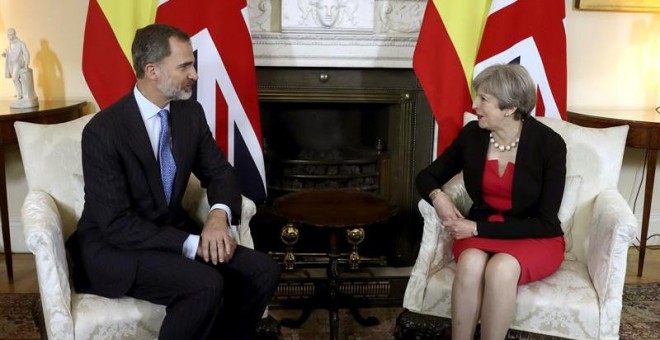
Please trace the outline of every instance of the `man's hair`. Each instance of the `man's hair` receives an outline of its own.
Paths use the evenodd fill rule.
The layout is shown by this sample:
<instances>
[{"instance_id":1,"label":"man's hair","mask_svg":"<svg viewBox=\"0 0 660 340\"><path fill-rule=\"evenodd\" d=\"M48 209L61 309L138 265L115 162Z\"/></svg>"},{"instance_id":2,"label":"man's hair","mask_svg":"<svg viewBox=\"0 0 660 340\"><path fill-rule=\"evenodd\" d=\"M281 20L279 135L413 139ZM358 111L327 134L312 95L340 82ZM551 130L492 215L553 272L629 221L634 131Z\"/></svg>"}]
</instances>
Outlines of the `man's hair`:
<instances>
[{"instance_id":1,"label":"man's hair","mask_svg":"<svg viewBox=\"0 0 660 340\"><path fill-rule=\"evenodd\" d=\"M473 82L473 86L475 90L480 90L495 97L498 101L499 105L499 109L510 109L515 108L514 117L517 121L530 114L536 104L536 86L528 72L523 66L516 64L496 64L488 67L476 76Z\"/></svg>"},{"instance_id":2,"label":"man's hair","mask_svg":"<svg viewBox=\"0 0 660 340\"><path fill-rule=\"evenodd\" d=\"M160 24L152 24L137 30L132 45L132 52L133 66L138 79L143 78L146 65L150 63L158 63L171 54L169 39L172 37L184 42L189 42L190 38L188 34L177 28L168 25Z\"/></svg>"}]
</instances>

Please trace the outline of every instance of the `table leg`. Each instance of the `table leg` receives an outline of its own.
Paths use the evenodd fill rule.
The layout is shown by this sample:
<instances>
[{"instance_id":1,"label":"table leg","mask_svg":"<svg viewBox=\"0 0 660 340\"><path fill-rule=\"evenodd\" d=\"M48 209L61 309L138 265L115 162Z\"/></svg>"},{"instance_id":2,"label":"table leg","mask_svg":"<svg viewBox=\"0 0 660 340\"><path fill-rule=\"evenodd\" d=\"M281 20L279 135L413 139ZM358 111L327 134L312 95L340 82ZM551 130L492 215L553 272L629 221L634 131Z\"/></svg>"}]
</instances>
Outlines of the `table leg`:
<instances>
[{"instance_id":1,"label":"table leg","mask_svg":"<svg viewBox=\"0 0 660 340\"><path fill-rule=\"evenodd\" d=\"M658 150L648 150L649 154L647 161L647 171L645 189L642 225L640 244L639 250L638 271L637 276L641 278L643 272L649 224L654 184L654 180L656 168L657 156Z\"/></svg>"},{"instance_id":2,"label":"table leg","mask_svg":"<svg viewBox=\"0 0 660 340\"><path fill-rule=\"evenodd\" d=\"M337 247L337 236L336 232L332 232L330 236L330 251L328 254L329 258L329 262L327 270L327 275L329 279L329 297L328 306L330 329L330 340L338 340L339 321L338 310L338 303L337 301L339 293L339 272L338 265L339 253Z\"/></svg>"},{"instance_id":3,"label":"table leg","mask_svg":"<svg viewBox=\"0 0 660 340\"><path fill-rule=\"evenodd\" d=\"M364 229L362 228L353 228L355 229L350 229L346 231L347 235L347 239L348 243L353 247L349 256L349 269L353 270L357 270L359 267L360 257L358 251L358 247L360 243L364 240L365 236Z\"/></svg>"},{"instance_id":4,"label":"table leg","mask_svg":"<svg viewBox=\"0 0 660 340\"><path fill-rule=\"evenodd\" d=\"M6 182L4 149L4 145L0 145L0 221L2 224L2 229L4 252L8 279L9 283L13 283L13 270L12 257L10 233L8 211L8 206Z\"/></svg>"},{"instance_id":5,"label":"table leg","mask_svg":"<svg viewBox=\"0 0 660 340\"><path fill-rule=\"evenodd\" d=\"M280 237L282 241L286 246L286 252L283 261L285 266L285 270L290 271L294 270L295 264L296 259L293 250L293 246L298 242L299 236L299 230L294 223L287 223L281 230Z\"/></svg>"},{"instance_id":6,"label":"table leg","mask_svg":"<svg viewBox=\"0 0 660 340\"><path fill-rule=\"evenodd\" d=\"M305 307L299 318L294 320L294 319L287 318L283 319L280 321L280 325L289 328L299 328L307 321L310 316L312 312L312 308L310 307Z\"/></svg>"}]
</instances>

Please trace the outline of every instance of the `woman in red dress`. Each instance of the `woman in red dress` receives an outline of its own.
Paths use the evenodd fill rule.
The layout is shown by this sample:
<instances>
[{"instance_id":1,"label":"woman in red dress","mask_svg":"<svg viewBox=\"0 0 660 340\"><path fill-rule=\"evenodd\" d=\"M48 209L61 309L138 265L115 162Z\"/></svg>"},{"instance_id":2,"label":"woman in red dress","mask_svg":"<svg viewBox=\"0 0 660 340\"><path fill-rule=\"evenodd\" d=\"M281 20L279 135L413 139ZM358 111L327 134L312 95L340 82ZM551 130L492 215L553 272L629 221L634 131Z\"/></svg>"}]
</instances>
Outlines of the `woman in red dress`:
<instances>
[{"instance_id":1,"label":"woman in red dress","mask_svg":"<svg viewBox=\"0 0 660 340\"><path fill-rule=\"evenodd\" d=\"M452 339L473 339L477 323L481 322L481 339L504 339L512 320L516 302L517 286L549 276L557 270L564 257L564 237L557 214L561 203L566 173L566 146L561 136L529 115L536 103L536 86L523 66L512 65L494 65L483 70L474 80L473 85L477 92L473 107L479 120L467 124L449 147L435 160L418 174L416 183L419 194L434 206L445 230L454 237L453 250L457 265L452 290ZM474 203L467 217L462 216L447 194L439 188L462 170L467 191Z\"/></svg>"}]
</instances>

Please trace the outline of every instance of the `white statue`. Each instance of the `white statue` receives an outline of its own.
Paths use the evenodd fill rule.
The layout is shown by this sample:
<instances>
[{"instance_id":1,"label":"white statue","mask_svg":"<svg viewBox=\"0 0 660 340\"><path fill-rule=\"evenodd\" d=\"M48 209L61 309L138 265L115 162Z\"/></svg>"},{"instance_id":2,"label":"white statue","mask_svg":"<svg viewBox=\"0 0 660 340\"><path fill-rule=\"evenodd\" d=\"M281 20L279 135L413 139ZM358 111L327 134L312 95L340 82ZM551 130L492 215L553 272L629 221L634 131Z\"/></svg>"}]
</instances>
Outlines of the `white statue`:
<instances>
[{"instance_id":1,"label":"white statue","mask_svg":"<svg viewBox=\"0 0 660 340\"><path fill-rule=\"evenodd\" d=\"M30 56L26 44L17 37L16 32L13 28L9 28L7 34L9 41L9 47L1 55L6 58L5 63L5 77L13 80L15 87L17 100L9 104L13 108L26 108L38 106L38 100L35 93L32 70L29 66Z\"/></svg>"}]
</instances>

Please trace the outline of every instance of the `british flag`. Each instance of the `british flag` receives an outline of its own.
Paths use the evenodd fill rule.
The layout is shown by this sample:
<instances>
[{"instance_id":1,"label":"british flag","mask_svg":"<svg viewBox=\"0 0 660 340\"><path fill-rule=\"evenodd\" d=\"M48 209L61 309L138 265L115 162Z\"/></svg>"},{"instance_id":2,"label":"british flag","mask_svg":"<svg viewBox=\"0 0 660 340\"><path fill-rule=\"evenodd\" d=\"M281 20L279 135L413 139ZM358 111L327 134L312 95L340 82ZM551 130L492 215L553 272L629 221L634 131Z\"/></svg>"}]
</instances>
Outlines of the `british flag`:
<instances>
[{"instance_id":1,"label":"british flag","mask_svg":"<svg viewBox=\"0 0 660 340\"><path fill-rule=\"evenodd\" d=\"M488 66L498 63L515 63L523 65L529 72L537 85L538 100L534 115L566 119L567 72L566 45L566 37L564 24L565 14L565 5L563 1L554 0L541 2L536 0L493 0L484 30L474 69L475 75Z\"/></svg>"},{"instance_id":2,"label":"british flag","mask_svg":"<svg viewBox=\"0 0 660 340\"><path fill-rule=\"evenodd\" d=\"M196 57L196 66L199 76L195 91L195 97L204 107L209 125L219 146L224 150L240 177L244 195L258 202L266 199L266 182L261 140L261 132L253 51L249 29L246 0L199 0L194 2L183 0L110 1L90 0L88 11L83 50L83 72L89 86L100 108L106 107L128 92L135 82L130 59L130 46L136 29L155 22L171 24L187 32L191 38Z\"/></svg>"}]
</instances>

